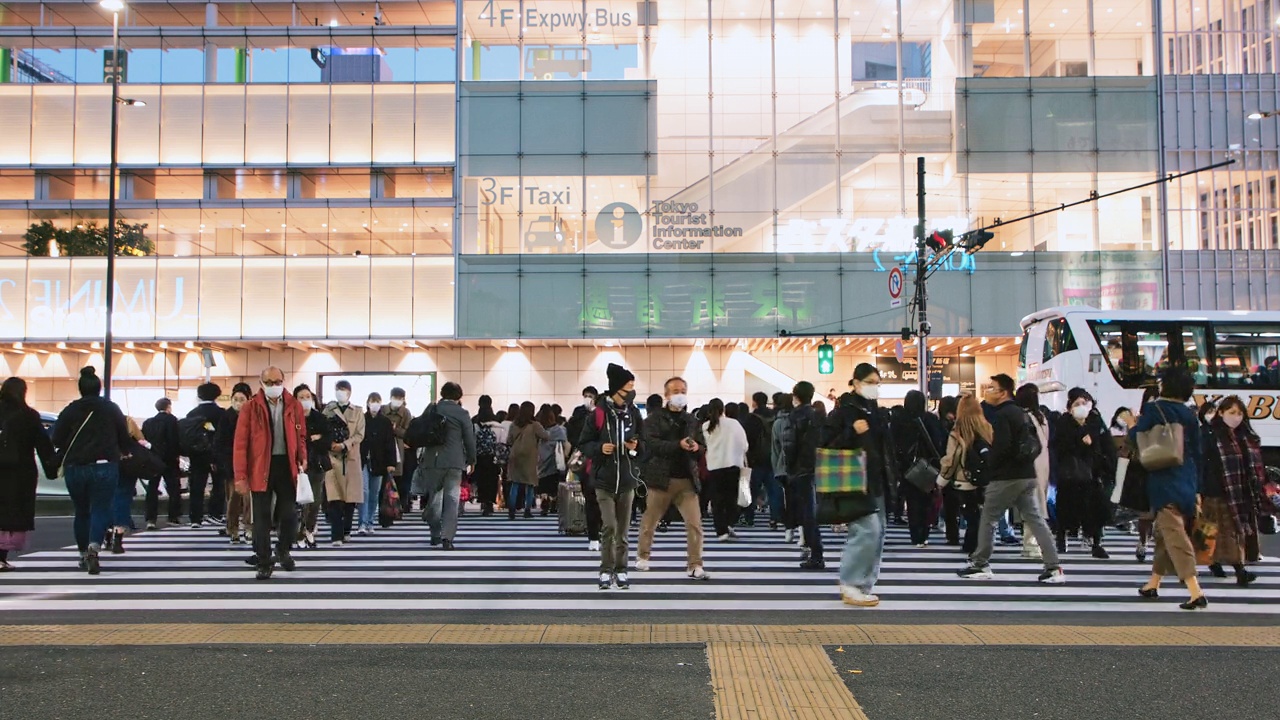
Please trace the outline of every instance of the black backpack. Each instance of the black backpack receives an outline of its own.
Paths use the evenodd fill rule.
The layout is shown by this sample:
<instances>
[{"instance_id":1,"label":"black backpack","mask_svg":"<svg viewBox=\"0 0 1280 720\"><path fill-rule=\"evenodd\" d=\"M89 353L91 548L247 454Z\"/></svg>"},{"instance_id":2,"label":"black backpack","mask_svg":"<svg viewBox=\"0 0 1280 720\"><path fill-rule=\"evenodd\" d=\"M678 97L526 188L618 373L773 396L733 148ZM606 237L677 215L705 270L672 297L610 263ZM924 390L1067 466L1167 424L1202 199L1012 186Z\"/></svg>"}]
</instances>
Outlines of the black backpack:
<instances>
[{"instance_id":1,"label":"black backpack","mask_svg":"<svg viewBox=\"0 0 1280 720\"><path fill-rule=\"evenodd\" d=\"M1023 415L1023 434L1019 441L1017 448L1017 456L1020 461L1027 462L1034 461L1042 452L1043 448L1039 438L1038 425L1032 415L1024 410Z\"/></svg>"},{"instance_id":2,"label":"black backpack","mask_svg":"<svg viewBox=\"0 0 1280 720\"><path fill-rule=\"evenodd\" d=\"M184 418L178 421L179 449L181 455L189 458L206 456L212 453L214 433L205 427L210 421L203 417L194 416Z\"/></svg>"},{"instance_id":3,"label":"black backpack","mask_svg":"<svg viewBox=\"0 0 1280 720\"><path fill-rule=\"evenodd\" d=\"M414 419L406 430L404 441L411 447L418 448L434 447L442 445L446 443L448 426L445 416L439 412L436 405L432 403L424 414Z\"/></svg>"},{"instance_id":4,"label":"black backpack","mask_svg":"<svg viewBox=\"0 0 1280 720\"><path fill-rule=\"evenodd\" d=\"M965 454L963 466L968 482L978 487L986 487L990 481L988 470L991 445L979 436L974 439L973 444Z\"/></svg>"}]
</instances>

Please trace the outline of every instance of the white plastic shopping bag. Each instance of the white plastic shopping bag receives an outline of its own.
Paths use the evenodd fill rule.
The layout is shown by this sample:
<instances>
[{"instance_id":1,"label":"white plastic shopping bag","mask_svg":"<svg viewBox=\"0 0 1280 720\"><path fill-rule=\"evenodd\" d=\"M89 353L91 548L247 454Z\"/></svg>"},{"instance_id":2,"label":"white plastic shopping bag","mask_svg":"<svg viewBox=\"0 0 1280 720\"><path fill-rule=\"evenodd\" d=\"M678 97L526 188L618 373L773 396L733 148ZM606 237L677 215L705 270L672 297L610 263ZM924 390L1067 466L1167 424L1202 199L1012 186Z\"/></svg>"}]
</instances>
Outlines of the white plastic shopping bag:
<instances>
[{"instance_id":1,"label":"white plastic shopping bag","mask_svg":"<svg viewBox=\"0 0 1280 720\"><path fill-rule=\"evenodd\" d=\"M315 503L315 499L309 479L306 473L299 473L297 480L296 503L304 505Z\"/></svg>"}]
</instances>

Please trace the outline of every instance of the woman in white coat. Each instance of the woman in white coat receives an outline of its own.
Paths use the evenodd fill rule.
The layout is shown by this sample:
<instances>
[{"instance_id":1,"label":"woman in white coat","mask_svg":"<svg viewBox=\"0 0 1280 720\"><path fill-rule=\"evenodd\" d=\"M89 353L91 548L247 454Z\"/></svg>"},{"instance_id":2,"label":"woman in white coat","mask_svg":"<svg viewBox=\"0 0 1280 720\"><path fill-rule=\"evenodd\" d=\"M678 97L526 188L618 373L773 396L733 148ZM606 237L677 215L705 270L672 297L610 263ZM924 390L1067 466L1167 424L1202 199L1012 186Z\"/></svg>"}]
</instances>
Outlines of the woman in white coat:
<instances>
[{"instance_id":1,"label":"woman in white coat","mask_svg":"<svg viewBox=\"0 0 1280 720\"><path fill-rule=\"evenodd\" d=\"M1041 408L1038 387L1034 384L1028 383L1019 388L1015 395L1015 402L1030 415L1036 428L1043 451L1037 456L1034 462L1037 482L1037 496L1042 517L1048 519L1047 496L1050 478L1049 427L1049 419ZM1022 558L1038 560L1042 559L1042 554L1034 535L1024 529Z\"/></svg>"},{"instance_id":2,"label":"woman in white coat","mask_svg":"<svg viewBox=\"0 0 1280 720\"><path fill-rule=\"evenodd\" d=\"M742 469L746 464L748 441L745 431L737 420L725 416L725 404L718 398L712 400L707 407L703 429L707 444L706 455L712 506L716 533L719 542L728 542L737 535L734 529L741 509L738 504L739 484Z\"/></svg>"}]
</instances>

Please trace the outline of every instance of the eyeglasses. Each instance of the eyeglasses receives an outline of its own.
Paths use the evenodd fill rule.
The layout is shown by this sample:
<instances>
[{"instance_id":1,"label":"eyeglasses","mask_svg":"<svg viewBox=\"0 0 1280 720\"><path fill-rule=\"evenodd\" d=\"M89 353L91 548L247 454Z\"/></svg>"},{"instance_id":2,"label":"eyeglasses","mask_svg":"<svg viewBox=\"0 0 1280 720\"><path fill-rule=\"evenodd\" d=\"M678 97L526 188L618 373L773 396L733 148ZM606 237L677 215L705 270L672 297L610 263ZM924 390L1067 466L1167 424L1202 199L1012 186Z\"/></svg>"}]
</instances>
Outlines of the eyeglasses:
<instances>
[{"instance_id":1,"label":"eyeglasses","mask_svg":"<svg viewBox=\"0 0 1280 720\"><path fill-rule=\"evenodd\" d=\"M282 386L285 382L282 380L263 380L262 384L267 387L273 387Z\"/></svg>"}]
</instances>

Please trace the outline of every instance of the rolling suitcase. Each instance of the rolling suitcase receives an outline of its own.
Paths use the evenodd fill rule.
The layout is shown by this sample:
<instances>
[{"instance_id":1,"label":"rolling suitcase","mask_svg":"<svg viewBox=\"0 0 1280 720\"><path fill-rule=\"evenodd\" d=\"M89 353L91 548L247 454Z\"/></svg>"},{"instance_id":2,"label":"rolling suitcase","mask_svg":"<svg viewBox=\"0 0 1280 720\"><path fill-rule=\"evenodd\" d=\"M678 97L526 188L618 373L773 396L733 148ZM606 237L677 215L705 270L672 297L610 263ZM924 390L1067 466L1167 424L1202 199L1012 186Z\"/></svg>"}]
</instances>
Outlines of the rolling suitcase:
<instances>
[{"instance_id":1,"label":"rolling suitcase","mask_svg":"<svg viewBox=\"0 0 1280 720\"><path fill-rule=\"evenodd\" d=\"M557 515L560 534L570 536L585 535L587 531L585 500L580 484L574 479L559 483L557 497Z\"/></svg>"}]
</instances>

